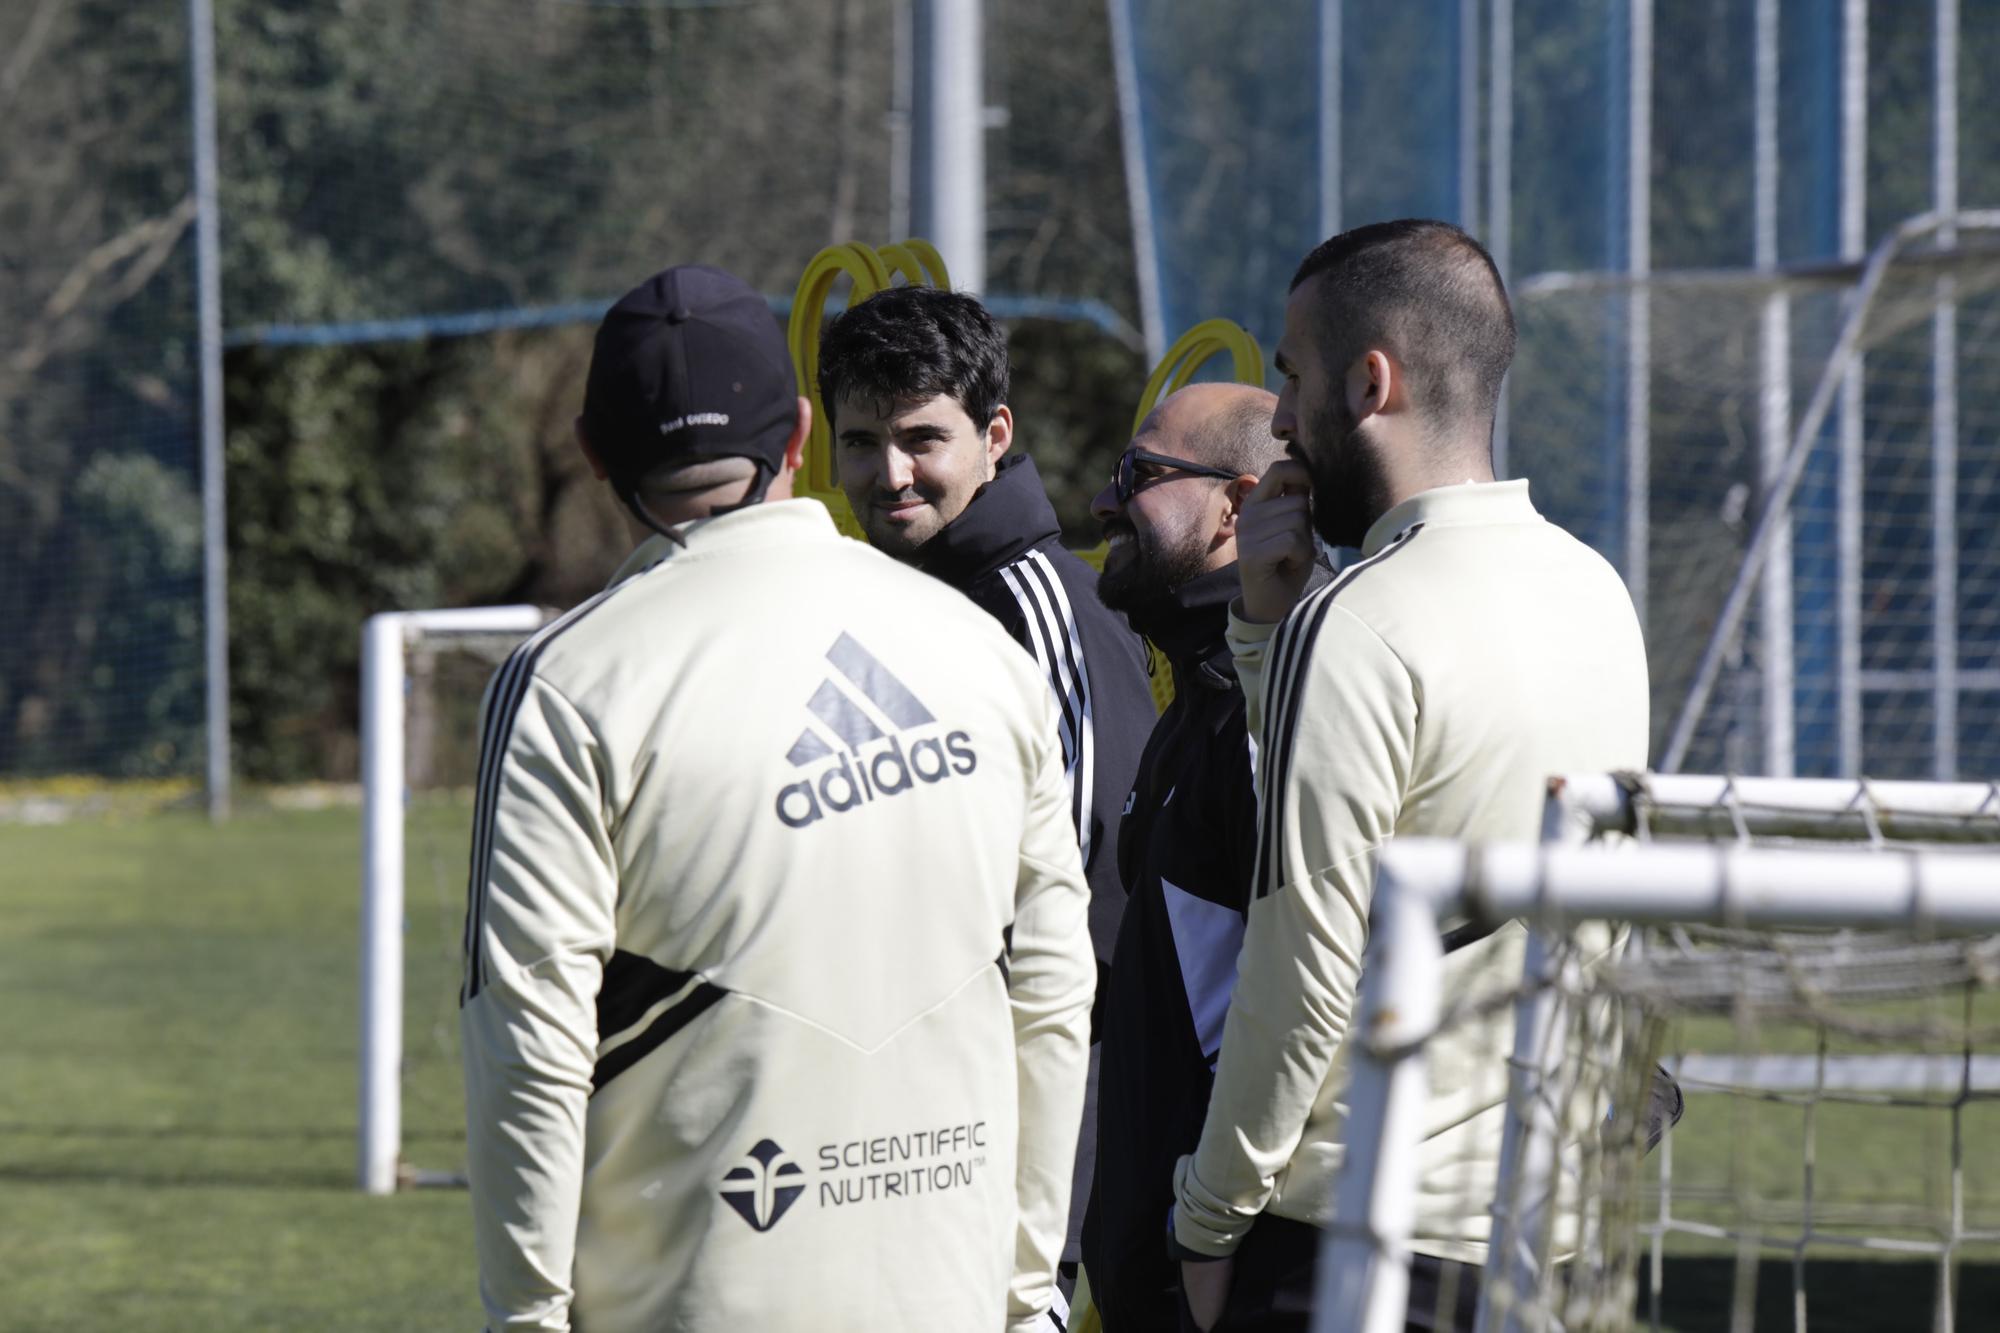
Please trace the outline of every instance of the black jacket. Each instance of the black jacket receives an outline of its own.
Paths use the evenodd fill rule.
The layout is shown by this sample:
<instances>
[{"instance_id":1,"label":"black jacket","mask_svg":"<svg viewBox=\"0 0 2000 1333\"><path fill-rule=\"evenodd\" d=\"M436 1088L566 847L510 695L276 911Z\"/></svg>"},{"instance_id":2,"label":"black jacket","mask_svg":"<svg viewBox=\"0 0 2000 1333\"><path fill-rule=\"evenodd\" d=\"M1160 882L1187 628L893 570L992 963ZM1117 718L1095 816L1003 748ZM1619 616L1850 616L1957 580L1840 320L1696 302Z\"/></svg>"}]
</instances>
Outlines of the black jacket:
<instances>
[{"instance_id":1,"label":"black jacket","mask_svg":"<svg viewBox=\"0 0 2000 1333\"><path fill-rule=\"evenodd\" d=\"M1098 1004L1093 1013L1093 1042L1125 898L1118 870L1116 831L1142 748L1158 717L1146 671L1146 649L1121 616L1105 608L1096 596L1097 572L1059 543L1059 525L1032 461L1024 455L1003 456L994 477L958 517L918 550L916 567L959 589L994 616L1039 662L1059 703L1059 726L1072 789L1072 811L1091 891L1090 929L1098 961ZM1095 1047L1073 1179L1071 1214L1063 1255L1065 1263L1080 1259L1084 1212L1094 1174L1097 1076Z\"/></svg>"},{"instance_id":2,"label":"black jacket","mask_svg":"<svg viewBox=\"0 0 2000 1333\"><path fill-rule=\"evenodd\" d=\"M1105 608L1096 597L1097 572L1059 543L1060 529L1033 462L1023 454L1001 459L996 475L959 516L919 549L915 566L959 589L990 613L1040 662L1058 701L1063 750L1072 785L1072 810L1092 894L1090 927L1102 974L1112 955L1125 894L1118 874L1116 840L1119 817L1143 748L1157 718L1147 677L1145 648L1120 615Z\"/></svg>"},{"instance_id":3,"label":"black jacket","mask_svg":"<svg viewBox=\"0 0 2000 1333\"><path fill-rule=\"evenodd\" d=\"M1253 744L1247 728L1244 698L1225 639L1228 604L1240 591L1235 564L1196 578L1130 619L1171 661L1176 695L1147 742L1119 836L1119 862L1128 897L1106 992L1100 995L1099 1147L1091 1215L1084 1232L1084 1254L1095 1304L1109 1333L1177 1327L1177 1277L1165 1243L1177 1158L1193 1151L1201 1135L1244 928L1254 864L1257 825Z\"/></svg>"}]
</instances>

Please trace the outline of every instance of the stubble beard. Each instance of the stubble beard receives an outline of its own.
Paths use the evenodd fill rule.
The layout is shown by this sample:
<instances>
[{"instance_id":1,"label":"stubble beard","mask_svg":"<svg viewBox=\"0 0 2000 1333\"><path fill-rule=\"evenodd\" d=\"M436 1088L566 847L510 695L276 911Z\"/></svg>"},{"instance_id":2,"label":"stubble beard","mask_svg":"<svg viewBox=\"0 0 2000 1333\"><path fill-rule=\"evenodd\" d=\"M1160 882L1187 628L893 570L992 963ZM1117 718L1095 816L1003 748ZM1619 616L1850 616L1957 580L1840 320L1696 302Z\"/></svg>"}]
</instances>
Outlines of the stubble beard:
<instances>
[{"instance_id":1,"label":"stubble beard","mask_svg":"<svg viewBox=\"0 0 2000 1333\"><path fill-rule=\"evenodd\" d=\"M1207 549L1195 531L1185 531L1178 540L1162 541L1157 534L1149 536L1134 528L1126 529L1132 533L1129 558L1119 569L1107 569L1099 578L1097 591L1100 602L1110 610L1130 613L1166 598L1177 588L1206 572Z\"/></svg>"},{"instance_id":2,"label":"stubble beard","mask_svg":"<svg viewBox=\"0 0 2000 1333\"><path fill-rule=\"evenodd\" d=\"M1328 546L1360 548L1375 520L1388 509L1389 487L1381 465L1353 417L1340 404L1323 410L1311 420L1307 446L1297 452L1311 476L1313 491L1313 528Z\"/></svg>"},{"instance_id":3,"label":"stubble beard","mask_svg":"<svg viewBox=\"0 0 2000 1333\"><path fill-rule=\"evenodd\" d=\"M914 559L924 545L942 529L943 524L893 525L877 516L871 508L861 522L870 545L897 560L906 562Z\"/></svg>"}]
</instances>

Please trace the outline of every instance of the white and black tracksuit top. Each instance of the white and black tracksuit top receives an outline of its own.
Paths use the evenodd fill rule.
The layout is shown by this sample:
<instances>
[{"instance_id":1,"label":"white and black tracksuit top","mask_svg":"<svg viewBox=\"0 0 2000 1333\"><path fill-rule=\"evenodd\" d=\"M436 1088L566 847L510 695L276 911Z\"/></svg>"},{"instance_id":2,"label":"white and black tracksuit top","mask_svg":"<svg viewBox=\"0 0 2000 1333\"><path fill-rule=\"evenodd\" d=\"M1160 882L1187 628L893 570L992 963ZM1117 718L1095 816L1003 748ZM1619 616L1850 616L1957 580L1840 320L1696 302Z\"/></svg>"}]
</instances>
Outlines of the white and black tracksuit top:
<instances>
[{"instance_id":1,"label":"white and black tracksuit top","mask_svg":"<svg viewBox=\"0 0 2000 1333\"><path fill-rule=\"evenodd\" d=\"M965 1330L1028 1327L1051 1302L1085 1073L1094 968L1056 710L1035 664L961 596L838 534L820 504L778 501L687 526L685 550L657 538L643 545L606 591L535 636L504 665L488 691L470 889L463 1007L470 1169L483 1301L494 1330Z\"/></svg>"},{"instance_id":2,"label":"white and black tracksuit top","mask_svg":"<svg viewBox=\"0 0 2000 1333\"><path fill-rule=\"evenodd\" d=\"M1473 841L1536 841L1547 776L1644 767L1650 698L1645 650L1630 595L1608 562L1535 511L1525 480L1439 487L1407 499L1371 526L1361 556L1274 627L1231 618L1229 637L1258 749L1259 832L1244 938L1200 1145L1176 1169L1175 1241L1190 1253L1230 1255L1263 1212L1324 1225L1341 1148L1342 1049L1364 956L1376 851L1393 836L1437 836ZM1491 1198L1508 1077L1510 1008L1443 1032L1430 1049L1431 1085L1420 1152L1415 1249L1445 1258L1483 1262L1488 1215L1464 1201ZM1513 925L1447 956L1444 1001L1504 991L1519 980L1524 932Z\"/></svg>"}]
</instances>

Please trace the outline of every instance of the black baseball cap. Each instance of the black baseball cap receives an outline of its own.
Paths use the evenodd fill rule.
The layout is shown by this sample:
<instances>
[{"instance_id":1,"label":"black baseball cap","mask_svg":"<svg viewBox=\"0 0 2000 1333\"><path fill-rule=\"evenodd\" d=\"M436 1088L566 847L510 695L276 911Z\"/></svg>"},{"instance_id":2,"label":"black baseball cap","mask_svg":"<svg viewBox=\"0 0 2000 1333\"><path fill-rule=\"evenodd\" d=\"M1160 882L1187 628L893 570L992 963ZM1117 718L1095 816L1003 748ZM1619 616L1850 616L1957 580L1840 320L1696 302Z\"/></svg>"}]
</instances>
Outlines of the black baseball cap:
<instances>
[{"instance_id":1,"label":"black baseball cap","mask_svg":"<svg viewBox=\"0 0 2000 1333\"><path fill-rule=\"evenodd\" d=\"M582 415L585 433L621 496L627 497L647 474L663 464L742 456L757 462L766 481L783 468L785 446L797 421L796 382L785 340L765 297L735 276L710 266L690 264L669 268L651 277L612 306L596 332Z\"/></svg>"}]
</instances>

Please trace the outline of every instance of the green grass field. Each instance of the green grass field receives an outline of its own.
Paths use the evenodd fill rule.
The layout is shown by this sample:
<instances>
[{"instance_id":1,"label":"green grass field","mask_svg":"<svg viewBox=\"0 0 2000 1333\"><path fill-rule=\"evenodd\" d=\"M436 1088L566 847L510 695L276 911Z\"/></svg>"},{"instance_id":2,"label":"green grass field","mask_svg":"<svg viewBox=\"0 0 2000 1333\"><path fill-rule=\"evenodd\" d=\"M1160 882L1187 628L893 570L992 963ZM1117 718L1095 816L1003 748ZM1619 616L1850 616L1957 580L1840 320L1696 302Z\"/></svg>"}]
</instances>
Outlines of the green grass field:
<instances>
[{"instance_id":1,"label":"green grass field","mask_svg":"<svg viewBox=\"0 0 2000 1333\"><path fill-rule=\"evenodd\" d=\"M479 1328L467 1195L456 1189L371 1199L354 1190L357 1034L358 812L242 814L220 833L190 814L0 830L0 1068L0 1328L26 1330L393 1330ZM454 1170L463 1162L456 1056L450 1051L451 965L463 863L464 809L425 806L412 822L405 1156L418 1166Z\"/></svg>"},{"instance_id":2,"label":"green grass field","mask_svg":"<svg viewBox=\"0 0 2000 1333\"><path fill-rule=\"evenodd\" d=\"M448 1189L369 1199L354 1189L359 817L356 810L244 813L219 831L194 815L170 814L0 828L0 1066L0 1330L469 1330L479 1327L467 1195ZM460 800L420 803L410 819L404 1154L411 1166L448 1173L463 1165L454 992L468 807ZM1948 1205L1949 1118L1941 1113L1842 1108L1820 1109L1817 1189L1821 1214L1915 1235ZM1724 1164L1739 1151L1771 1217L1793 1210L1800 1190L1799 1110L1696 1097L1675 1140L1675 1177L1686 1212L1702 1216L1701 1191L1722 1192ZM1926 1327L1936 1265L1832 1254L1813 1268L1812 1329L1868 1331ZM1726 1245L1677 1239L1666 1274L1667 1325L1685 1333L1725 1327L1734 1274ZM1964 1121L1968 1223L1999 1225L2000 1106L1971 1106ZM1959 1328L2000 1326L2000 1246L1966 1253ZM1789 1259L1768 1252L1758 1277L1759 1328L1790 1328Z\"/></svg>"}]
</instances>

